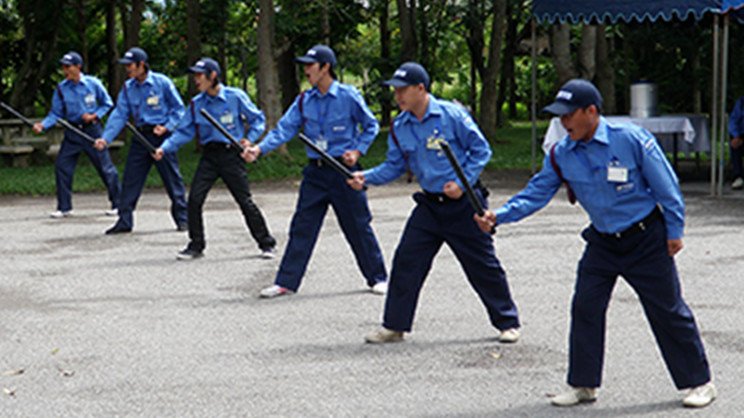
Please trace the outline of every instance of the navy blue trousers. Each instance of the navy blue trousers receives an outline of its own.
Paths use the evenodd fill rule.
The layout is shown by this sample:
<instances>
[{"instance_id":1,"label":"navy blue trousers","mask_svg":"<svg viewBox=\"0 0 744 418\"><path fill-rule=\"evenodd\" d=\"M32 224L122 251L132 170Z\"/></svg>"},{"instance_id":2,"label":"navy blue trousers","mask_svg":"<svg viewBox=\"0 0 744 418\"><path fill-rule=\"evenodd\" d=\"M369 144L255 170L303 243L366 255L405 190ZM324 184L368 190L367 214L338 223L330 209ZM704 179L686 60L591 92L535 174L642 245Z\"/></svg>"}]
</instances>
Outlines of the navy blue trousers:
<instances>
[{"instance_id":1,"label":"navy blue trousers","mask_svg":"<svg viewBox=\"0 0 744 418\"><path fill-rule=\"evenodd\" d=\"M492 325L500 330L519 327L517 308L511 297L505 273L496 257L492 237L479 229L473 218L474 210L467 199L435 201L421 193L416 193L413 198L418 204L414 209L407 223L394 257L382 325L388 329L407 332L411 329L420 292L435 257L444 242L450 247L464 270L468 280L485 306ZM486 202L480 191L476 190L484 206Z\"/></svg>"},{"instance_id":2,"label":"navy blue trousers","mask_svg":"<svg viewBox=\"0 0 744 418\"><path fill-rule=\"evenodd\" d=\"M732 178L735 179L740 177L744 177L742 166L742 158L744 155L744 145L737 148L730 147L730 158L732 166Z\"/></svg>"},{"instance_id":3,"label":"navy blue trousers","mask_svg":"<svg viewBox=\"0 0 744 418\"><path fill-rule=\"evenodd\" d=\"M80 137L69 130L65 130L64 137L55 162L55 171L57 198L57 209L64 212L70 211L72 207L72 193L73 175L80 153L85 153L103 181L108 191L108 198L111 204L111 208L117 208L120 192L117 170L112 161L108 150L99 151L94 148L92 143ZM93 138L99 138L102 132L101 125L97 123L83 126L83 130Z\"/></svg>"},{"instance_id":4,"label":"navy blue trousers","mask_svg":"<svg viewBox=\"0 0 744 418\"><path fill-rule=\"evenodd\" d=\"M123 176L121 197L119 205L119 219L117 223L117 227L133 229L133 212L143 189L149 172L153 164L156 166L171 201L171 215L176 225L187 225L187 210L185 186L180 172L176 155L166 153L161 161L155 161L146 148L136 140L132 139ZM158 137L152 131L145 130L141 132L156 149L162 144L169 134Z\"/></svg>"},{"instance_id":5,"label":"navy blue trousers","mask_svg":"<svg viewBox=\"0 0 744 418\"><path fill-rule=\"evenodd\" d=\"M622 275L638 295L667 367L677 388L681 389L698 386L710 381L710 372L703 345L692 312L683 299L674 259L668 255L666 230L664 221L660 219L646 226L646 230L627 237L618 238L601 235L590 226L581 233L587 244L578 268L578 275L571 309L568 384L578 387L599 387L601 383L606 325L606 313L610 297L618 276Z\"/></svg>"},{"instance_id":6,"label":"navy blue trousers","mask_svg":"<svg viewBox=\"0 0 744 418\"><path fill-rule=\"evenodd\" d=\"M359 268L369 286L388 280L383 257L373 230L370 224L372 219L365 192L354 190L346 184L345 178L333 169L324 165L309 164L304 170L297 206L290 225L289 240L275 280L275 284L295 291L299 288L306 269L329 205L333 208L345 237L351 248ZM353 171L360 170L360 166L349 168Z\"/></svg>"}]
</instances>

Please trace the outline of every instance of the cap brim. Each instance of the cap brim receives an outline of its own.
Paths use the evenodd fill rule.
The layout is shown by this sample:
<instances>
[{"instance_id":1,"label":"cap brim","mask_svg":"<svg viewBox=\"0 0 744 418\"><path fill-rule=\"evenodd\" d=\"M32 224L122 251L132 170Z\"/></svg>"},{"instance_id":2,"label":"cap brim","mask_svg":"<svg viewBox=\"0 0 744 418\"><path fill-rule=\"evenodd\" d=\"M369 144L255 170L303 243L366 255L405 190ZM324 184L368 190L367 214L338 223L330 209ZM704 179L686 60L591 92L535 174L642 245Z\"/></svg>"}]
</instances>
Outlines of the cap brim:
<instances>
[{"instance_id":1,"label":"cap brim","mask_svg":"<svg viewBox=\"0 0 744 418\"><path fill-rule=\"evenodd\" d=\"M60 64L65 65L74 65L72 61L67 60L63 59L62 58L59 62Z\"/></svg>"},{"instance_id":2,"label":"cap brim","mask_svg":"<svg viewBox=\"0 0 744 418\"><path fill-rule=\"evenodd\" d=\"M401 87L405 87L411 85L411 84L405 81L398 79L393 79L387 80L382 83L384 86Z\"/></svg>"},{"instance_id":3,"label":"cap brim","mask_svg":"<svg viewBox=\"0 0 744 418\"><path fill-rule=\"evenodd\" d=\"M579 108L579 106L572 105L562 102L555 102L543 108L542 111L544 113L550 113L559 116L564 115L570 113Z\"/></svg>"},{"instance_id":4,"label":"cap brim","mask_svg":"<svg viewBox=\"0 0 744 418\"><path fill-rule=\"evenodd\" d=\"M118 60L119 65L120 64L129 64L134 62L134 60L129 58L122 58Z\"/></svg>"},{"instance_id":5,"label":"cap brim","mask_svg":"<svg viewBox=\"0 0 744 418\"><path fill-rule=\"evenodd\" d=\"M204 68L195 66L192 66L188 68L188 71L191 73L206 73L208 69Z\"/></svg>"},{"instance_id":6,"label":"cap brim","mask_svg":"<svg viewBox=\"0 0 744 418\"><path fill-rule=\"evenodd\" d=\"M320 62L315 58L307 56L303 56L295 58L295 62L305 64L310 64Z\"/></svg>"}]
</instances>

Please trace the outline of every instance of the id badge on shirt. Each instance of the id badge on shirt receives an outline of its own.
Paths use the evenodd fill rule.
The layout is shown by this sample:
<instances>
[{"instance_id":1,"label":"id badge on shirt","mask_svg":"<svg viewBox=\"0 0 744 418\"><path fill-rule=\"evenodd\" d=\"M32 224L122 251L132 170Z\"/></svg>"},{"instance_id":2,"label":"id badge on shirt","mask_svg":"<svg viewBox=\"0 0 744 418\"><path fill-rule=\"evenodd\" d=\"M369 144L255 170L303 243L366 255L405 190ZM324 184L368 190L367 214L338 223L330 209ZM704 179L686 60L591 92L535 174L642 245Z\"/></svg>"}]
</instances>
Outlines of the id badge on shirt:
<instances>
[{"instance_id":1,"label":"id badge on shirt","mask_svg":"<svg viewBox=\"0 0 744 418\"><path fill-rule=\"evenodd\" d=\"M147 105L151 107L155 107L159 105L159 96L155 96L157 95L153 96L149 96L146 101Z\"/></svg>"},{"instance_id":2,"label":"id badge on shirt","mask_svg":"<svg viewBox=\"0 0 744 418\"><path fill-rule=\"evenodd\" d=\"M234 117L232 113L228 111L227 111L220 116L220 122L222 125L229 126L233 125L234 121Z\"/></svg>"},{"instance_id":3,"label":"id badge on shirt","mask_svg":"<svg viewBox=\"0 0 744 418\"><path fill-rule=\"evenodd\" d=\"M607 171L607 181L615 183L628 183L628 168L620 166L608 166Z\"/></svg>"},{"instance_id":4,"label":"id badge on shirt","mask_svg":"<svg viewBox=\"0 0 744 418\"><path fill-rule=\"evenodd\" d=\"M91 93L88 93L84 98L85 103L87 107L91 107L95 105L96 101L95 95Z\"/></svg>"},{"instance_id":5,"label":"id badge on shirt","mask_svg":"<svg viewBox=\"0 0 744 418\"><path fill-rule=\"evenodd\" d=\"M316 141L317 146L322 150L325 151L329 150L328 149L328 141L322 136L320 136Z\"/></svg>"}]
</instances>

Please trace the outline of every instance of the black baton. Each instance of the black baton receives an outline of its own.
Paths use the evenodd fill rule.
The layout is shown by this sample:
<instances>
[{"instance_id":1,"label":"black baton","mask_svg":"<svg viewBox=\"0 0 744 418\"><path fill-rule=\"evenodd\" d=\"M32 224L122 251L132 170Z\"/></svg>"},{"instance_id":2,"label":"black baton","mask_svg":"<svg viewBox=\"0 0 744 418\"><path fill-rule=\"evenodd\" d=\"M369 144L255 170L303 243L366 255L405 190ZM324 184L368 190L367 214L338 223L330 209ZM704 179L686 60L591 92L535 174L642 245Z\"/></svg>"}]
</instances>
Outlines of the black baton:
<instances>
[{"instance_id":1,"label":"black baton","mask_svg":"<svg viewBox=\"0 0 744 418\"><path fill-rule=\"evenodd\" d=\"M65 119L59 118L57 121L60 125L78 135L84 139L92 143L95 143L95 139L77 127L75 126Z\"/></svg>"},{"instance_id":2,"label":"black baton","mask_svg":"<svg viewBox=\"0 0 744 418\"><path fill-rule=\"evenodd\" d=\"M340 173L348 179L353 179L353 174L347 167L337 160L331 156L325 151L319 147L316 143L306 136L304 133L300 132L298 135L300 140L304 143L319 155L323 161ZM366 184L364 185L362 190L367 190Z\"/></svg>"},{"instance_id":3,"label":"black baton","mask_svg":"<svg viewBox=\"0 0 744 418\"><path fill-rule=\"evenodd\" d=\"M156 153L156 148L151 144L137 128L128 121L125 126L132 132L134 137L152 154Z\"/></svg>"},{"instance_id":4,"label":"black baton","mask_svg":"<svg viewBox=\"0 0 744 418\"><path fill-rule=\"evenodd\" d=\"M449 144L444 140L438 141L442 150L449 161L458 178L465 188L465 193L471 205L480 218L485 214L484 209L477 197L472 187L468 181L460 165ZM495 225L490 232L495 234Z\"/></svg>"},{"instance_id":5,"label":"black baton","mask_svg":"<svg viewBox=\"0 0 744 418\"><path fill-rule=\"evenodd\" d=\"M24 123L30 126L31 127L33 127L34 123L13 108L9 105L2 101L0 101L0 106L19 119Z\"/></svg>"},{"instance_id":6,"label":"black baton","mask_svg":"<svg viewBox=\"0 0 744 418\"><path fill-rule=\"evenodd\" d=\"M59 118L58 121L59 124L80 136L85 139L93 143L96 141L86 133L79 129L63 118ZM33 127L34 123L7 104L1 101L0 102L0 106L2 107L15 116L20 119L26 124Z\"/></svg>"},{"instance_id":7,"label":"black baton","mask_svg":"<svg viewBox=\"0 0 744 418\"><path fill-rule=\"evenodd\" d=\"M221 133L235 146L243 153L245 149L242 144L233 137L206 109L202 108L201 107L200 112L220 133Z\"/></svg>"}]
</instances>

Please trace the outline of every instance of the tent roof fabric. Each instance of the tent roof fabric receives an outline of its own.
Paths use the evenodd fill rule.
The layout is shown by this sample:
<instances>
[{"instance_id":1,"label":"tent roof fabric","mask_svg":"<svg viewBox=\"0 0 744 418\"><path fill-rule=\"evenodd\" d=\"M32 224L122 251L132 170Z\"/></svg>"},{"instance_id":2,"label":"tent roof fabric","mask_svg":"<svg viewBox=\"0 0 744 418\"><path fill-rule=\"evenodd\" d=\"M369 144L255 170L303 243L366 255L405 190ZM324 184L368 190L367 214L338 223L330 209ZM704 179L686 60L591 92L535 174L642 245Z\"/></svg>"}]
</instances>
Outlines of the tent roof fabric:
<instances>
[{"instance_id":1,"label":"tent roof fabric","mask_svg":"<svg viewBox=\"0 0 744 418\"><path fill-rule=\"evenodd\" d=\"M700 20L708 13L719 14L734 12L739 21L744 15L744 0L658 0L654 1L644 0L533 0L533 14L539 23L599 23L615 23L619 21L632 22L683 20L691 19Z\"/></svg>"}]
</instances>

